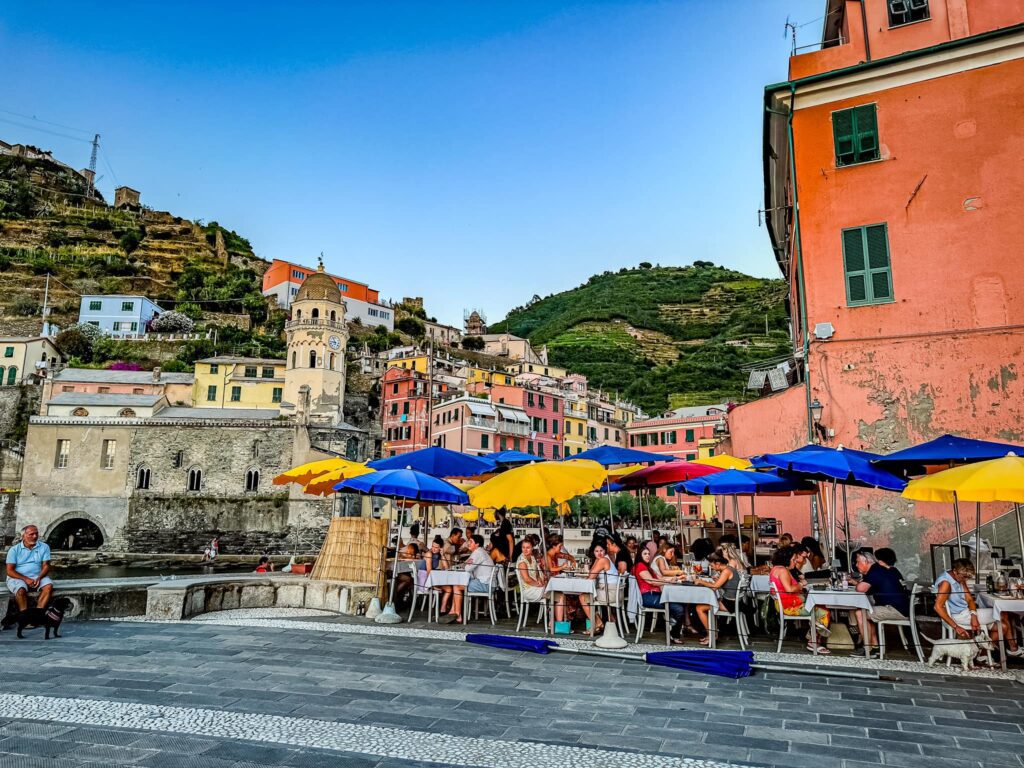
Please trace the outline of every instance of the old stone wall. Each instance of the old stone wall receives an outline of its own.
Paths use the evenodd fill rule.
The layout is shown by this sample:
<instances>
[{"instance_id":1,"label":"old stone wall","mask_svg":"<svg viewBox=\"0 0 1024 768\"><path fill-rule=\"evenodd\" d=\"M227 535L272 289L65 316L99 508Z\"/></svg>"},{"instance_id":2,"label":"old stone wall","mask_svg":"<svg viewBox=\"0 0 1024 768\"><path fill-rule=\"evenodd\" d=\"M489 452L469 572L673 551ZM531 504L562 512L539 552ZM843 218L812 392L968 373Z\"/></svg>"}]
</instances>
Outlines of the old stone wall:
<instances>
[{"instance_id":1,"label":"old stone wall","mask_svg":"<svg viewBox=\"0 0 1024 768\"><path fill-rule=\"evenodd\" d=\"M16 529L16 517L17 493L0 493L0 546L7 544L14 540Z\"/></svg>"},{"instance_id":2,"label":"old stone wall","mask_svg":"<svg viewBox=\"0 0 1024 768\"><path fill-rule=\"evenodd\" d=\"M24 442L29 416L37 411L42 392L42 385L24 385L22 386L0 386L0 441Z\"/></svg>"},{"instance_id":3,"label":"old stone wall","mask_svg":"<svg viewBox=\"0 0 1024 768\"><path fill-rule=\"evenodd\" d=\"M133 497L129 503L127 520L122 534L128 551L161 553L202 551L216 534L221 536L221 551L236 554L287 551L291 530L289 524L289 505L285 494L261 497L228 496L220 497L194 497L148 495Z\"/></svg>"}]
</instances>

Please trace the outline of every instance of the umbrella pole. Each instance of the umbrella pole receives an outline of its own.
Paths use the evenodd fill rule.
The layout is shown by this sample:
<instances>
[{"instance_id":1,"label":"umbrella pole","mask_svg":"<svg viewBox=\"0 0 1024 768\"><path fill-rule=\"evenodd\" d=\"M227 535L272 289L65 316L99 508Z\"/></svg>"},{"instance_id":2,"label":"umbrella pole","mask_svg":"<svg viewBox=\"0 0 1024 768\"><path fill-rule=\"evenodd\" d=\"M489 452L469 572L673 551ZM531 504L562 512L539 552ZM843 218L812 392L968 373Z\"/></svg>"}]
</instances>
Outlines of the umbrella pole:
<instances>
[{"instance_id":1,"label":"umbrella pole","mask_svg":"<svg viewBox=\"0 0 1024 768\"><path fill-rule=\"evenodd\" d=\"M843 486L842 497L844 516L844 529L845 547L847 568L848 572L852 570L850 537L850 528L847 501L847 489L845 483Z\"/></svg>"},{"instance_id":2,"label":"umbrella pole","mask_svg":"<svg viewBox=\"0 0 1024 768\"><path fill-rule=\"evenodd\" d=\"M677 505L677 528L679 544L681 553L685 544L683 536L682 513L682 504L681 495L676 491Z\"/></svg>"},{"instance_id":3,"label":"umbrella pole","mask_svg":"<svg viewBox=\"0 0 1024 768\"><path fill-rule=\"evenodd\" d=\"M975 556L976 586L980 584L980 561L981 539L981 502L976 502L976 515L975 538Z\"/></svg>"},{"instance_id":4,"label":"umbrella pole","mask_svg":"<svg viewBox=\"0 0 1024 768\"><path fill-rule=\"evenodd\" d=\"M750 499L750 508L752 521L751 524L751 552L754 563L756 566L756 550L758 539L759 528L755 508L755 498L754 494L751 494ZM740 542L742 546L742 537Z\"/></svg>"},{"instance_id":5,"label":"umbrella pole","mask_svg":"<svg viewBox=\"0 0 1024 768\"><path fill-rule=\"evenodd\" d=\"M830 515L830 537L829 546L830 548L829 559L830 568L836 559L837 537L837 481L833 479Z\"/></svg>"},{"instance_id":6,"label":"umbrella pole","mask_svg":"<svg viewBox=\"0 0 1024 768\"><path fill-rule=\"evenodd\" d=\"M957 557L962 558L964 553L963 548L961 526L958 499L956 492L953 492L954 515L957 549Z\"/></svg>"},{"instance_id":7,"label":"umbrella pole","mask_svg":"<svg viewBox=\"0 0 1024 768\"><path fill-rule=\"evenodd\" d=\"M393 606L393 602L398 566L399 545L401 528L400 524L396 524L396 548L394 564L392 571L392 576L388 600L388 604ZM391 511L395 513L395 499L390 499ZM390 532L390 514L389 516L389 534ZM396 516L396 523L397 523L397 514Z\"/></svg>"},{"instance_id":8,"label":"umbrella pole","mask_svg":"<svg viewBox=\"0 0 1024 768\"><path fill-rule=\"evenodd\" d=\"M1022 563L1024 563L1024 521L1022 521L1022 516L1020 504L1015 503L1014 506L1019 543L1021 549Z\"/></svg>"},{"instance_id":9,"label":"umbrella pole","mask_svg":"<svg viewBox=\"0 0 1024 768\"><path fill-rule=\"evenodd\" d=\"M614 517L612 505L612 501L610 488L610 484L606 477L606 493L608 501L609 511L609 523L612 534L615 532Z\"/></svg>"},{"instance_id":10,"label":"umbrella pole","mask_svg":"<svg viewBox=\"0 0 1024 768\"><path fill-rule=\"evenodd\" d=\"M742 532L741 519L739 509L738 495L733 493L732 498L733 515L735 520L738 540L738 547L741 559L744 557L742 546ZM748 567L753 566L756 562L751 562ZM723 520L725 516L723 513Z\"/></svg>"}]
</instances>

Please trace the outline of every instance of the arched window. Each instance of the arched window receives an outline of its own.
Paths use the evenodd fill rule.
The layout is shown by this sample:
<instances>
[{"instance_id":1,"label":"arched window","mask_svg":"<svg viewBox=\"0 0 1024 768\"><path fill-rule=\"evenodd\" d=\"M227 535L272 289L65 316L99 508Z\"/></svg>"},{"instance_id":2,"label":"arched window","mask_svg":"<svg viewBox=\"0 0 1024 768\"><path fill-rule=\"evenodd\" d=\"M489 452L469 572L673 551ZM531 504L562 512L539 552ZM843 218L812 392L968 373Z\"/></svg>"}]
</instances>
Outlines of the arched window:
<instances>
[{"instance_id":1,"label":"arched window","mask_svg":"<svg viewBox=\"0 0 1024 768\"><path fill-rule=\"evenodd\" d=\"M245 492L259 492L260 472L258 469L250 469L246 472L245 481Z\"/></svg>"},{"instance_id":2,"label":"arched window","mask_svg":"<svg viewBox=\"0 0 1024 768\"><path fill-rule=\"evenodd\" d=\"M137 414L132 408L125 408L118 412L118 416L124 418L135 418Z\"/></svg>"},{"instance_id":3,"label":"arched window","mask_svg":"<svg viewBox=\"0 0 1024 768\"><path fill-rule=\"evenodd\" d=\"M17 384L17 372L18 370L16 366L12 366L8 369L7 384L9 386Z\"/></svg>"},{"instance_id":4,"label":"arched window","mask_svg":"<svg viewBox=\"0 0 1024 768\"><path fill-rule=\"evenodd\" d=\"M255 458L259 458L261 440L257 439L253 441L251 451L251 457L255 459Z\"/></svg>"},{"instance_id":5,"label":"arched window","mask_svg":"<svg viewBox=\"0 0 1024 768\"><path fill-rule=\"evenodd\" d=\"M193 467L188 470L187 491L192 492L200 492L202 487L202 469L198 467Z\"/></svg>"},{"instance_id":6,"label":"arched window","mask_svg":"<svg viewBox=\"0 0 1024 768\"><path fill-rule=\"evenodd\" d=\"M295 319L300 321L302 317L302 313L301 309L296 309L295 314Z\"/></svg>"},{"instance_id":7,"label":"arched window","mask_svg":"<svg viewBox=\"0 0 1024 768\"><path fill-rule=\"evenodd\" d=\"M137 470L136 483L136 488L145 490L150 488L151 472L150 468L144 465L140 465Z\"/></svg>"},{"instance_id":8,"label":"arched window","mask_svg":"<svg viewBox=\"0 0 1024 768\"><path fill-rule=\"evenodd\" d=\"M297 354L294 350L292 353L291 367L295 369L297 362Z\"/></svg>"},{"instance_id":9,"label":"arched window","mask_svg":"<svg viewBox=\"0 0 1024 768\"><path fill-rule=\"evenodd\" d=\"M317 354L315 350L311 350L309 354L309 368L317 368Z\"/></svg>"},{"instance_id":10,"label":"arched window","mask_svg":"<svg viewBox=\"0 0 1024 768\"><path fill-rule=\"evenodd\" d=\"M336 356L335 353L331 353L329 357L329 369L331 370L335 370L335 360Z\"/></svg>"},{"instance_id":11,"label":"arched window","mask_svg":"<svg viewBox=\"0 0 1024 768\"><path fill-rule=\"evenodd\" d=\"M1 366L0 367L0 385L2 385L3 384L5 367Z\"/></svg>"},{"instance_id":12,"label":"arched window","mask_svg":"<svg viewBox=\"0 0 1024 768\"><path fill-rule=\"evenodd\" d=\"M330 314L330 319L331 323L336 322L336 311L331 309Z\"/></svg>"},{"instance_id":13,"label":"arched window","mask_svg":"<svg viewBox=\"0 0 1024 768\"><path fill-rule=\"evenodd\" d=\"M314 307L311 311L311 318L314 319L318 319L319 317L319 309Z\"/></svg>"},{"instance_id":14,"label":"arched window","mask_svg":"<svg viewBox=\"0 0 1024 768\"><path fill-rule=\"evenodd\" d=\"M75 417L86 417L90 414L87 409L81 407L77 407L72 411L71 415Z\"/></svg>"}]
</instances>

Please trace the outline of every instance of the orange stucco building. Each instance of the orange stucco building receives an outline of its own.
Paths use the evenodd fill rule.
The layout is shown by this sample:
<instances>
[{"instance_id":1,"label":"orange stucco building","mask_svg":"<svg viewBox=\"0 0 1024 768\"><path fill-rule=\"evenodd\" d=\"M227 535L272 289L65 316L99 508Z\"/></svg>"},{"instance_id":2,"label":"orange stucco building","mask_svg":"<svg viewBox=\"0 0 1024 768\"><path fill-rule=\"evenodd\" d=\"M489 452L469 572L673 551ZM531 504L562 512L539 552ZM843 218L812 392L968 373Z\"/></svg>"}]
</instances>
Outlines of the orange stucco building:
<instances>
[{"instance_id":1,"label":"orange stucco building","mask_svg":"<svg viewBox=\"0 0 1024 768\"><path fill-rule=\"evenodd\" d=\"M733 452L743 455L795 448L816 437L824 443L887 452L949 432L980 438L1024 442L1024 275L1019 264L1024 234L1024 0L828 0L821 49L790 58L790 80L766 88L764 110L764 169L767 224L776 260L789 285L795 360L801 373L797 386L735 409L728 418ZM909 504L893 494L857 493L850 498L857 511L854 531L867 543L890 542L906 554L953 535L949 510L943 505ZM797 534L809 528L806 502L768 501L763 504ZM813 428L810 404L821 403L820 429Z\"/></svg>"}]
</instances>

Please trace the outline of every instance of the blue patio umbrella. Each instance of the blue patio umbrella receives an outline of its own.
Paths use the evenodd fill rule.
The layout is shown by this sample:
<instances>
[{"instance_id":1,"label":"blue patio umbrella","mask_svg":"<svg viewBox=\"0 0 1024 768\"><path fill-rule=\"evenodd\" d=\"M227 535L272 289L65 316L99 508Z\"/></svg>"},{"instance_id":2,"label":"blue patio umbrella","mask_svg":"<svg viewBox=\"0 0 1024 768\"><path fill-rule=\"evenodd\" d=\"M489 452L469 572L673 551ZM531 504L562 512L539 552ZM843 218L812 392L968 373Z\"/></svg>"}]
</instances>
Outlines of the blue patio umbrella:
<instances>
[{"instance_id":1,"label":"blue patio umbrella","mask_svg":"<svg viewBox=\"0 0 1024 768\"><path fill-rule=\"evenodd\" d=\"M837 542L835 533L837 524L836 507L837 485L843 485L842 500L843 504L845 545L848 567L850 560L849 522L846 491L846 485L878 488L899 492L907 485L905 480L872 464L874 460L881 458L878 454L839 447L835 448L811 444L795 450L782 453L765 453L758 459L779 469L780 474L809 480L821 480L832 482L832 510L829 547L834 556Z\"/></svg>"},{"instance_id":2,"label":"blue patio umbrella","mask_svg":"<svg viewBox=\"0 0 1024 768\"><path fill-rule=\"evenodd\" d=\"M631 661L643 661L650 665L667 667L673 669L737 679L748 677L753 670L774 671L823 676L836 675L858 679L894 679L881 677L878 673L837 671L835 667L825 670L810 667L755 663L754 653L750 651L699 649L679 651L649 652L644 654L616 652L586 648L564 647L551 639L471 633L465 636L467 642L488 647L547 655L554 652L610 658Z\"/></svg>"},{"instance_id":3,"label":"blue patio umbrella","mask_svg":"<svg viewBox=\"0 0 1024 768\"><path fill-rule=\"evenodd\" d=\"M366 465L375 470L411 469L436 477L474 477L493 471L495 467L494 462L488 458L470 455L435 446L370 462Z\"/></svg>"},{"instance_id":4,"label":"blue patio umbrella","mask_svg":"<svg viewBox=\"0 0 1024 768\"><path fill-rule=\"evenodd\" d=\"M498 465L512 466L536 462L545 460L540 457L533 454L515 450L507 450L488 454L487 459Z\"/></svg>"},{"instance_id":5,"label":"blue patio umbrella","mask_svg":"<svg viewBox=\"0 0 1024 768\"><path fill-rule=\"evenodd\" d=\"M753 496L758 495L786 495L796 493L810 494L816 492L816 486L810 481L781 476L775 471L757 471L730 469L724 471L683 482L675 486L675 490L695 495L731 495L733 499L733 508L738 534L741 529L737 496L742 495L751 496L751 521L756 520ZM756 535L756 526L752 526L752 534Z\"/></svg>"},{"instance_id":6,"label":"blue patio umbrella","mask_svg":"<svg viewBox=\"0 0 1024 768\"><path fill-rule=\"evenodd\" d=\"M411 469L385 469L347 479L335 485L334 489L339 491L426 503L457 504L469 504L469 499L466 493L448 482L428 474ZM401 620L394 608L393 599L398 568L396 555L396 563L393 571L388 602L384 610L375 620L381 623L396 623ZM390 516L389 514L388 539L390 541Z\"/></svg>"},{"instance_id":7,"label":"blue patio umbrella","mask_svg":"<svg viewBox=\"0 0 1024 768\"><path fill-rule=\"evenodd\" d=\"M948 468L959 465L1000 458L1011 452L1024 456L1024 446L967 438L950 434L946 434L932 440L878 458L872 463L889 471L909 475L925 474L929 468ZM958 500L954 497L954 518L959 556L963 556L962 534ZM980 556L980 502L976 507L975 555L978 563ZM1019 506L1015 505L1019 543L1024 552L1024 527L1022 523Z\"/></svg>"},{"instance_id":8,"label":"blue patio umbrella","mask_svg":"<svg viewBox=\"0 0 1024 768\"><path fill-rule=\"evenodd\" d=\"M675 461L677 457L615 446L603 445L572 456L572 460L584 459L594 461L604 466L646 463L668 461ZM566 456L565 461L571 457Z\"/></svg>"},{"instance_id":9,"label":"blue patio umbrella","mask_svg":"<svg viewBox=\"0 0 1024 768\"><path fill-rule=\"evenodd\" d=\"M572 456L571 460L576 460L582 459L594 461L605 467L619 465L675 461L677 457L632 449L618 446L602 445ZM618 483L606 484L605 492L608 494L610 523L613 531L615 526L610 493L613 492L612 485L618 485ZM641 504L641 526L642 528L643 508ZM570 460L569 456L562 460Z\"/></svg>"}]
</instances>

